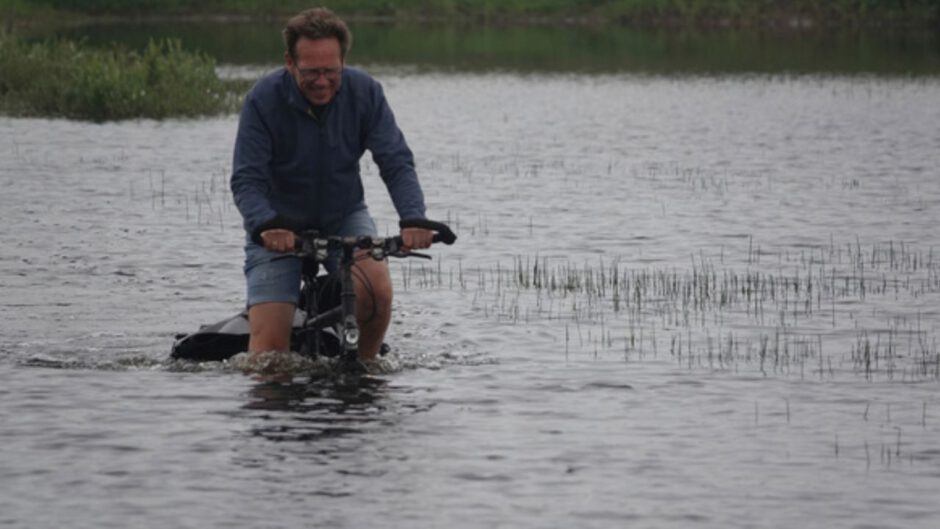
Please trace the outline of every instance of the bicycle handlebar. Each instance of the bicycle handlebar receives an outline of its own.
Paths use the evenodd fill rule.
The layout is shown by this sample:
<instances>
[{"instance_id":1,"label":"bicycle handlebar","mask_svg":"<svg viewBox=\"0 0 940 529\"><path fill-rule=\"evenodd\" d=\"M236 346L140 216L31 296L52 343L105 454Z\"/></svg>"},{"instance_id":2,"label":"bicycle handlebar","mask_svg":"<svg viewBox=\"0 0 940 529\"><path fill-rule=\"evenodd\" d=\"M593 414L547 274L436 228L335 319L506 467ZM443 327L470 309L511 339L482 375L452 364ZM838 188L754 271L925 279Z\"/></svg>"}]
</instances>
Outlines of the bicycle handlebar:
<instances>
[{"instance_id":1,"label":"bicycle handlebar","mask_svg":"<svg viewBox=\"0 0 940 529\"><path fill-rule=\"evenodd\" d=\"M428 256L414 252L402 250L403 242L400 235L386 238L366 236L353 236L349 237L333 236L321 236L315 229L301 232L295 232L295 251L300 254L312 254L319 250L357 250L378 251L380 255L376 256L377 260L386 256L405 257L412 256L430 258ZM457 237L446 224L425 219L405 219L400 222L400 228L420 228L434 231L432 242L442 242L449 245L453 244Z\"/></svg>"},{"instance_id":2,"label":"bicycle handlebar","mask_svg":"<svg viewBox=\"0 0 940 529\"><path fill-rule=\"evenodd\" d=\"M457 237L449 227L443 223L426 219L417 218L419 219L402 219L399 224L400 229L413 228L420 228L430 230L435 232L432 242L442 242L448 245L452 245L456 241Z\"/></svg>"}]
</instances>

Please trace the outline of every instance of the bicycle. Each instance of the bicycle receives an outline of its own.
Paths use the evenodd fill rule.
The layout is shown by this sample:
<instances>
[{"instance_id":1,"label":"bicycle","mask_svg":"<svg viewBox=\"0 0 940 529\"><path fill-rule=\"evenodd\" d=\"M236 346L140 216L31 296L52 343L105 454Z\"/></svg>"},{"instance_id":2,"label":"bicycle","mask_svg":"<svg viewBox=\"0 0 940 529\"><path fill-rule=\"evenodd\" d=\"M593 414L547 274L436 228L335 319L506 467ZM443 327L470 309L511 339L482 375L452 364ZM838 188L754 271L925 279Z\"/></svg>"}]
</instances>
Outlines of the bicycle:
<instances>
[{"instance_id":1,"label":"bicycle","mask_svg":"<svg viewBox=\"0 0 940 529\"><path fill-rule=\"evenodd\" d=\"M401 236L385 237L358 236L348 237L322 235L314 229L295 233L296 249L280 258L301 258L302 264L300 298L292 327L291 349L314 359L325 357L338 358L344 370L361 373L364 369L358 358L359 326L355 316L356 296L353 285L355 264L359 259L368 258L382 260L388 257L414 257L430 259L430 255L404 250ZM216 323L202 326L194 333L177 335L171 351L171 358L196 361L222 361L246 350L250 333L246 309L236 315ZM428 229L434 232L432 243L454 244L457 237L445 223L423 219L407 219L398 223L402 229L413 227ZM319 274L320 269L333 252L339 252L339 268L332 274Z\"/></svg>"}]
</instances>

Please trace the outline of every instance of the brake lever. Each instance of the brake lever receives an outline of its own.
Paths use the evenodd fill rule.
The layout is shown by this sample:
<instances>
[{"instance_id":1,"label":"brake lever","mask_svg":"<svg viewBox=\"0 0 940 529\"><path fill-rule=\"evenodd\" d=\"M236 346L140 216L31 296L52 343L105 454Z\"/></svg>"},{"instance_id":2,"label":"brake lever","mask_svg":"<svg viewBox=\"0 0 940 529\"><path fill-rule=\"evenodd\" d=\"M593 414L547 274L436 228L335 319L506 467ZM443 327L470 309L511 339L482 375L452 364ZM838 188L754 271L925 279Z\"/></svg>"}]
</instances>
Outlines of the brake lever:
<instances>
[{"instance_id":1,"label":"brake lever","mask_svg":"<svg viewBox=\"0 0 940 529\"><path fill-rule=\"evenodd\" d=\"M412 251L399 250L388 255L398 258L414 257L426 259L430 260L433 258L430 255Z\"/></svg>"}]
</instances>

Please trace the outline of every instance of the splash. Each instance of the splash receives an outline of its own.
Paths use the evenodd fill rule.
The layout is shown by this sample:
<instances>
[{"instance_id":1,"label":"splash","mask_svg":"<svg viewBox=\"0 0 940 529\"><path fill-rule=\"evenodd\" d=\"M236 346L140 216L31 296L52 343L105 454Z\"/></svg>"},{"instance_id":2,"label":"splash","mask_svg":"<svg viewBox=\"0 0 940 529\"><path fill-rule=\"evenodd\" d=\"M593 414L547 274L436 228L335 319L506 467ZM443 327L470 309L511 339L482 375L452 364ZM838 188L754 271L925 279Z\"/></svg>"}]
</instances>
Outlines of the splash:
<instances>
[{"instance_id":1,"label":"splash","mask_svg":"<svg viewBox=\"0 0 940 529\"><path fill-rule=\"evenodd\" d=\"M265 375L282 374L288 374L292 375L325 373L329 371L329 364L326 360L314 359L295 352L284 352L271 351L254 354L240 353L221 364L232 369L238 370L248 374L261 374Z\"/></svg>"}]
</instances>

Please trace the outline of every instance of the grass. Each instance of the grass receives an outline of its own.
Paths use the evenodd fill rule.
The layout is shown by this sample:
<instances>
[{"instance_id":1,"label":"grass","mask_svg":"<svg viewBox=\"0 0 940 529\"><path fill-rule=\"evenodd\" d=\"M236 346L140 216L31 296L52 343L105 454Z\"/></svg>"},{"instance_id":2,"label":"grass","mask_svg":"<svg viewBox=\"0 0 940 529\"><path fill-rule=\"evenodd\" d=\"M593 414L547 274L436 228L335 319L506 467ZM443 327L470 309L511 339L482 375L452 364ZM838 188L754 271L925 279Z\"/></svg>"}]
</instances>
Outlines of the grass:
<instances>
[{"instance_id":1,"label":"grass","mask_svg":"<svg viewBox=\"0 0 940 529\"><path fill-rule=\"evenodd\" d=\"M138 118L192 117L217 114L233 110L238 104L238 96L244 89L243 84L224 83L216 74L214 60L207 56L186 51L178 40L151 41L141 52L119 49L101 50L72 41L57 40L34 44L26 43L11 37L0 37L0 111L8 115L23 116L60 117L97 122Z\"/></svg>"},{"instance_id":2,"label":"grass","mask_svg":"<svg viewBox=\"0 0 940 529\"><path fill-rule=\"evenodd\" d=\"M772 255L750 242L730 264L694 256L688 268L625 268L618 262L575 263L536 256L519 256L508 267L498 262L486 268L466 268L461 262L444 269L440 262L426 266L410 263L400 268L402 288L450 288L470 293L472 305L485 316L510 325L547 321L564 330L565 356L572 351L618 352L626 361L668 357L683 368L733 372L752 370L766 375L827 379L847 374L873 379L912 381L940 379L940 347L936 336L918 314L905 313L897 300L915 300L940 293L940 266L931 249L918 249L906 243L890 241L865 247L856 242Z\"/></svg>"}]
</instances>

